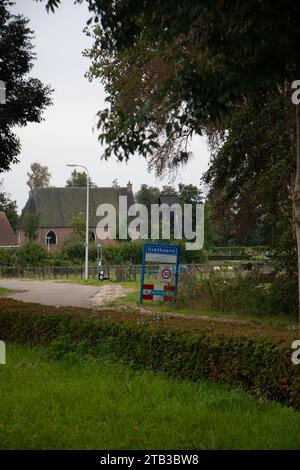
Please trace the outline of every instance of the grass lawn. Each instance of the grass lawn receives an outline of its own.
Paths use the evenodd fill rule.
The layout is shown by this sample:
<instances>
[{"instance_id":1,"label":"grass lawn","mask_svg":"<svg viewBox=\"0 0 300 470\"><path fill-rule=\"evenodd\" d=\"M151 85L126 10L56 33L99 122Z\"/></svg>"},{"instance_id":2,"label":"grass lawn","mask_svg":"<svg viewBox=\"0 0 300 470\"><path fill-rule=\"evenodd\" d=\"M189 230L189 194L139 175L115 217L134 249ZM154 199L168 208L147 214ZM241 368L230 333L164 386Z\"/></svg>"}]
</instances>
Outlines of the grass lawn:
<instances>
[{"instance_id":1,"label":"grass lawn","mask_svg":"<svg viewBox=\"0 0 300 470\"><path fill-rule=\"evenodd\" d=\"M0 365L0 449L179 449L300 449L300 413L274 403L255 400L243 391L205 382L180 381L168 378L159 373L147 371L138 372L119 362L113 362L112 358L71 360L56 361L48 359L44 348L32 349L27 347L7 344L7 365Z\"/></svg>"}]
</instances>

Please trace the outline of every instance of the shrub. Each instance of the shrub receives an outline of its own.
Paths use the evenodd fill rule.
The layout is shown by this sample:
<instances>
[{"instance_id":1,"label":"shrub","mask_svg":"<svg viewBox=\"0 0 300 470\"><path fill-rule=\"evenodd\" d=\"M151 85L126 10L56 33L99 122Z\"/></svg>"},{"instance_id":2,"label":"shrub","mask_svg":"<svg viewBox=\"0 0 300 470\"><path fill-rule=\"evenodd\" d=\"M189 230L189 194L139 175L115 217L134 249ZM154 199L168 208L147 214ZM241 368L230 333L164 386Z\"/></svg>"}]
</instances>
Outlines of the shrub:
<instances>
[{"instance_id":1,"label":"shrub","mask_svg":"<svg viewBox=\"0 0 300 470\"><path fill-rule=\"evenodd\" d=\"M212 275L207 279L200 279L196 272L187 272L181 274L176 300L177 306L191 306L204 309L230 313L250 314L258 316L279 315L290 316L297 319L297 282L295 278L291 278L284 276L275 279L269 284L261 282L250 274L246 277L238 276L231 278L221 277L217 275Z\"/></svg>"},{"instance_id":2,"label":"shrub","mask_svg":"<svg viewBox=\"0 0 300 470\"><path fill-rule=\"evenodd\" d=\"M39 266L44 265L48 255L45 249L36 242L32 241L28 241L25 245L17 250L17 263L22 266L30 265L31 266Z\"/></svg>"},{"instance_id":3,"label":"shrub","mask_svg":"<svg viewBox=\"0 0 300 470\"><path fill-rule=\"evenodd\" d=\"M13 266L16 262L17 258L16 253L16 249L14 248L5 249L3 248L1 249L0 247L0 265L5 266Z\"/></svg>"},{"instance_id":4,"label":"shrub","mask_svg":"<svg viewBox=\"0 0 300 470\"><path fill-rule=\"evenodd\" d=\"M61 250L60 255L63 260L67 262L69 261L73 264L79 264L79 265L83 263L85 256L85 247L83 242L79 242L69 241L68 242L64 244Z\"/></svg>"}]
</instances>

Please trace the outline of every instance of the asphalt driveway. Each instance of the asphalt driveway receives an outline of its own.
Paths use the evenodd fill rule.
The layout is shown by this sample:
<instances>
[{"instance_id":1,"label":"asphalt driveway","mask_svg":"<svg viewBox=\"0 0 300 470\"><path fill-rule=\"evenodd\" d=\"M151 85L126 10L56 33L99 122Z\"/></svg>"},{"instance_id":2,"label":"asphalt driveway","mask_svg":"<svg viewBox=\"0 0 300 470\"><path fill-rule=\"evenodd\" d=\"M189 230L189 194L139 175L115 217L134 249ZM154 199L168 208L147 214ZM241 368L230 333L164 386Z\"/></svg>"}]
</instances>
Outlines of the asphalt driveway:
<instances>
[{"instance_id":1,"label":"asphalt driveway","mask_svg":"<svg viewBox=\"0 0 300 470\"><path fill-rule=\"evenodd\" d=\"M17 300L55 306L61 306L84 307L85 309L96 305L92 302L92 298L100 291L101 286L88 286L72 283L52 281L39 281L13 280L0 280L0 287L14 290L15 292L10 293L6 296Z\"/></svg>"}]
</instances>

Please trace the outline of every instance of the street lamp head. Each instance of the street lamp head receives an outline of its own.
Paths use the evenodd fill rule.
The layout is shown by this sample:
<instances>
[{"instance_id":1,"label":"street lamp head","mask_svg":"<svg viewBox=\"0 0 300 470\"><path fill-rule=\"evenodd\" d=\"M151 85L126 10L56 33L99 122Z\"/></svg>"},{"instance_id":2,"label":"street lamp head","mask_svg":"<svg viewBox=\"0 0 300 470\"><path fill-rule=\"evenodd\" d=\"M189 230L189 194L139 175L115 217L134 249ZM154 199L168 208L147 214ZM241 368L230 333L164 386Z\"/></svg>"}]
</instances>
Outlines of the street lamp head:
<instances>
[{"instance_id":1,"label":"street lamp head","mask_svg":"<svg viewBox=\"0 0 300 470\"><path fill-rule=\"evenodd\" d=\"M89 178L89 173L87 168L83 165L79 164L66 164L67 167L72 167L83 168L87 174Z\"/></svg>"}]
</instances>

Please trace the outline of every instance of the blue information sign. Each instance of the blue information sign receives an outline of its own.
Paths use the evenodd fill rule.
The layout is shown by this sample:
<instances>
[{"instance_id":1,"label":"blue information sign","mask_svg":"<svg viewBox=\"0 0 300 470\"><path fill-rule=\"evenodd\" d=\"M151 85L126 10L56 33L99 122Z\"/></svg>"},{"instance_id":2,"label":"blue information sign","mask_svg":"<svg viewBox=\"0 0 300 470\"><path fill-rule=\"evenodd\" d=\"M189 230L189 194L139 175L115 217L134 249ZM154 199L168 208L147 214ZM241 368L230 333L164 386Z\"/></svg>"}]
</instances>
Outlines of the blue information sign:
<instances>
[{"instance_id":1,"label":"blue information sign","mask_svg":"<svg viewBox=\"0 0 300 470\"><path fill-rule=\"evenodd\" d=\"M140 297L140 302L142 305L143 299L144 276L145 268L145 263L148 262L156 263L173 264L175 265L175 284L174 289L176 294L176 292L178 281L178 277L180 249L179 245L171 245L155 243L145 243L143 248L142 269L141 274Z\"/></svg>"}]
</instances>

